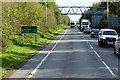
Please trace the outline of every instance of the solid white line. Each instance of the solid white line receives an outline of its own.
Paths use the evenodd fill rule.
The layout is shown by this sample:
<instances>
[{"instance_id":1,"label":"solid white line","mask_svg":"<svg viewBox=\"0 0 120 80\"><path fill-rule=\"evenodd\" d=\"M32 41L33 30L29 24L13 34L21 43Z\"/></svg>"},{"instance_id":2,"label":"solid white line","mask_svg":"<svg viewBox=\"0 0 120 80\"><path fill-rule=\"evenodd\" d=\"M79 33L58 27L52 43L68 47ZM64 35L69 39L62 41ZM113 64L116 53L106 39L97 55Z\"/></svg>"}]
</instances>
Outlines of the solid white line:
<instances>
[{"instance_id":1,"label":"solid white line","mask_svg":"<svg viewBox=\"0 0 120 80\"><path fill-rule=\"evenodd\" d=\"M38 69L39 67L40 69L40 67L44 62L47 58L52 52L58 44L62 39L67 32L69 30L66 30L66 32L64 34L58 41L54 46L48 53L37 66L31 73L27 78L32 78L32 77L36 72Z\"/></svg>"},{"instance_id":2,"label":"solid white line","mask_svg":"<svg viewBox=\"0 0 120 80\"><path fill-rule=\"evenodd\" d=\"M115 76L115 74L113 72L107 65L103 60L102 62L112 75Z\"/></svg>"}]
</instances>

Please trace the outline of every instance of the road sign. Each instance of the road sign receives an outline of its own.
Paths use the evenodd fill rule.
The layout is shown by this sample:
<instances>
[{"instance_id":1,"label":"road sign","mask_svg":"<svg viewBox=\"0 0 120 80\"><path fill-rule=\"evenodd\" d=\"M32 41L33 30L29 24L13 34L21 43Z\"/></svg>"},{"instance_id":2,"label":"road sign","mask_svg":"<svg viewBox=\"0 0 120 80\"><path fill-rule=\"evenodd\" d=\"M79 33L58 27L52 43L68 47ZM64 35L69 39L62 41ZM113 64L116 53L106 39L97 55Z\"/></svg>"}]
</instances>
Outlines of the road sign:
<instances>
[{"instance_id":1,"label":"road sign","mask_svg":"<svg viewBox=\"0 0 120 80\"><path fill-rule=\"evenodd\" d=\"M37 26L21 26L21 33L37 33Z\"/></svg>"},{"instance_id":2,"label":"road sign","mask_svg":"<svg viewBox=\"0 0 120 80\"><path fill-rule=\"evenodd\" d=\"M22 46L24 42L23 38L24 40L24 33L35 33L35 46L37 43L37 33L36 35L37 31L37 26L21 26L22 39Z\"/></svg>"}]
</instances>

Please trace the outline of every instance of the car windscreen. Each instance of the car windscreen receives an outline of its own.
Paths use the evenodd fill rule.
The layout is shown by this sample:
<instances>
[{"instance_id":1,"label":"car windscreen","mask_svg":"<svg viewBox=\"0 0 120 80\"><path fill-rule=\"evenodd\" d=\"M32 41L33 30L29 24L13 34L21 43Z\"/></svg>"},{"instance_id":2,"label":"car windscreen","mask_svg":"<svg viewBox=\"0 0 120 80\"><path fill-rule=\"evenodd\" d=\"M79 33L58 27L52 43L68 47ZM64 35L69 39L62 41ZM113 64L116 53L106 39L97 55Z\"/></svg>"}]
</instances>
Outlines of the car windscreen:
<instances>
[{"instance_id":1,"label":"car windscreen","mask_svg":"<svg viewBox=\"0 0 120 80\"><path fill-rule=\"evenodd\" d=\"M117 32L113 31L105 31L104 30L103 35L117 35Z\"/></svg>"},{"instance_id":2,"label":"car windscreen","mask_svg":"<svg viewBox=\"0 0 120 80\"><path fill-rule=\"evenodd\" d=\"M92 30L92 32L98 33L100 31L98 30Z\"/></svg>"},{"instance_id":3,"label":"car windscreen","mask_svg":"<svg viewBox=\"0 0 120 80\"><path fill-rule=\"evenodd\" d=\"M76 23L71 23L71 25L74 25Z\"/></svg>"},{"instance_id":4,"label":"car windscreen","mask_svg":"<svg viewBox=\"0 0 120 80\"><path fill-rule=\"evenodd\" d=\"M89 27L87 30L91 30Z\"/></svg>"},{"instance_id":5,"label":"car windscreen","mask_svg":"<svg viewBox=\"0 0 120 80\"><path fill-rule=\"evenodd\" d=\"M82 25L88 25L88 22L82 22Z\"/></svg>"}]
</instances>

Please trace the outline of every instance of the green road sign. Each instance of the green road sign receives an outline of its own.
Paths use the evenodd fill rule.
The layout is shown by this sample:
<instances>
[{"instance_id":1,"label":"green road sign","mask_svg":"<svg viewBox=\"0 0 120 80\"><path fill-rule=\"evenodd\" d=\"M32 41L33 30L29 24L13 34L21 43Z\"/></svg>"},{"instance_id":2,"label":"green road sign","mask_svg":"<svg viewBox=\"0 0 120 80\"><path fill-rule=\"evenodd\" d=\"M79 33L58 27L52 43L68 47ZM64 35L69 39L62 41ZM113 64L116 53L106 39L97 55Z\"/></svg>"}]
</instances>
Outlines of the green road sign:
<instances>
[{"instance_id":1,"label":"green road sign","mask_svg":"<svg viewBox=\"0 0 120 80\"><path fill-rule=\"evenodd\" d=\"M37 26L21 26L21 33L37 33Z\"/></svg>"}]
</instances>

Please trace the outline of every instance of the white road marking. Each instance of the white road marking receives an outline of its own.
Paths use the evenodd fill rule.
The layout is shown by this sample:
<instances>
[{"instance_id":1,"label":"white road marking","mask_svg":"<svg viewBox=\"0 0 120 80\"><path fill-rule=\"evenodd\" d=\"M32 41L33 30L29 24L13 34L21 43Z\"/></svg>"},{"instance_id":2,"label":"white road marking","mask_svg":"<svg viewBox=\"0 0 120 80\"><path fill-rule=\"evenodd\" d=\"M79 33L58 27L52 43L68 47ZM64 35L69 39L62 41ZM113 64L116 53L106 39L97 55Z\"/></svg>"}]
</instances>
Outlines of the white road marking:
<instances>
[{"instance_id":1,"label":"white road marking","mask_svg":"<svg viewBox=\"0 0 120 80\"><path fill-rule=\"evenodd\" d=\"M94 49L94 53L98 56L99 59L100 57L100 56Z\"/></svg>"},{"instance_id":2,"label":"white road marking","mask_svg":"<svg viewBox=\"0 0 120 80\"><path fill-rule=\"evenodd\" d=\"M89 44L92 50L94 48Z\"/></svg>"},{"instance_id":3,"label":"white road marking","mask_svg":"<svg viewBox=\"0 0 120 80\"><path fill-rule=\"evenodd\" d=\"M99 58L102 60L102 62L104 65L112 75L113 76L115 76L115 74L105 62L106 61L103 61L103 60L97 52L89 42L87 40L87 42L91 48L97 56ZM84 39L88 40L85 38L85 37L84 35Z\"/></svg>"},{"instance_id":4,"label":"white road marking","mask_svg":"<svg viewBox=\"0 0 120 80\"><path fill-rule=\"evenodd\" d=\"M52 52L58 44L62 39L67 32L69 30L66 30L64 34L58 41L54 46L48 53L37 66L30 74L27 78L32 78L32 77L36 72L38 69L39 67L40 69L40 67L44 62L47 58Z\"/></svg>"},{"instance_id":5,"label":"white road marking","mask_svg":"<svg viewBox=\"0 0 120 80\"><path fill-rule=\"evenodd\" d=\"M106 61L102 61L102 62L104 65L112 75L113 76L115 76L114 72L110 69L110 67L104 62ZM95 51L93 47L88 41L88 45L89 44L91 48L97 56L99 58L102 60L103 60L97 52L96 49Z\"/></svg>"},{"instance_id":6,"label":"white road marking","mask_svg":"<svg viewBox=\"0 0 120 80\"><path fill-rule=\"evenodd\" d=\"M112 75L115 76L115 75L108 65L103 61L102 62Z\"/></svg>"}]
</instances>

